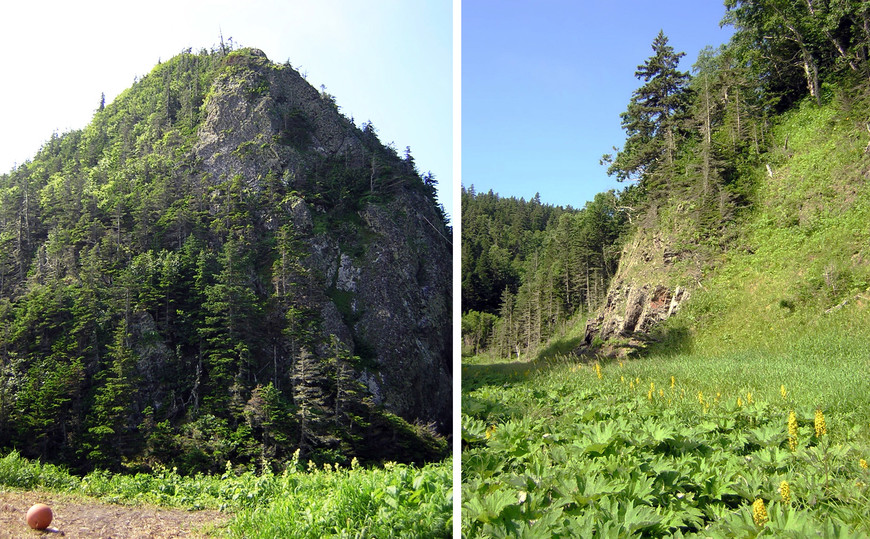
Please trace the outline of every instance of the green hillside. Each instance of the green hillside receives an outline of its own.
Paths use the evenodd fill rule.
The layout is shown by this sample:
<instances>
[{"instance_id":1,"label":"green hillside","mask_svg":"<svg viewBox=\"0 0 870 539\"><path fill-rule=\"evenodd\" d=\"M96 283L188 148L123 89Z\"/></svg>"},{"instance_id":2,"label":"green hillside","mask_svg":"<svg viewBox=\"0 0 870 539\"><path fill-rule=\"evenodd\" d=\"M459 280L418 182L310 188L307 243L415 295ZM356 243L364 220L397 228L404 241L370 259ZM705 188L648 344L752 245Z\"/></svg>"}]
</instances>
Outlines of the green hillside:
<instances>
[{"instance_id":1,"label":"green hillside","mask_svg":"<svg viewBox=\"0 0 870 539\"><path fill-rule=\"evenodd\" d=\"M0 178L0 448L87 472L95 468L135 471L175 465L184 473L220 472L227 461L253 469L283 463L296 451L319 462L384 461L421 462L444 457L451 416L450 395L450 250L445 216L435 201L434 178L418 173L409 149L403 157L380 142L370 121L360 128L341 114L333 96L313 89L289 63L274 64L258 49L188 51L160 64L111 103L100 102L91 123L83 129L52 137L34 158Z\"/></svg>"},{"instance_id":2,"label":"green hillside","mask_svg":"<svg viewBox=\"0 0 870 539\"><path fill-rule=\"evenodd\" d=\"M702 51L690 74L675 69L678 56L661 33L653 43L653 54L638 70L639 85L622 118L628 141L605 160L613 174L631 185L614 197L631 222L610 246L618 255L618 269L608 276L609 291L596 305L568 312L569 323L521 353L505 354L497 344L463 362L462 527L468 537L520 536L719 537L869 536L870 390L870 214L870 89L866 8L858 3L796 3L728 1L724 18L737 29L728 46ZM555 280L524 278L519 289L525 297L556 297L564 307L567 294L558 262L580 253L572 244L549 237L556 251L539 266L556 269ZM543 309L526 307L533 327Z\"/></svg>"},{"instance_id":3,"label":"green hillside","mask_svg":"<svg viewBox=\"0 0 870 539\"><path fill-rule=\"evenodd\" d=\"M646 348L623 360L574 356L583 335L583 322L554 337L527 361L502 362L493 354L466 359L462 371L463 487L462 527L469 537L497 536L608 535L631 537L679 536L692 537L867 537L870 533L870 406L870 332L868 170L866 108L844 104L832 87L828 102L820 106L809 100L778 118L770 133L772 149L750 172L755 186L751 203L733 223L712 239L698 239L683 201L668 207L626 241L616 280L690 286L693 293L678 313L654 329ZM669 264L648 264L663 252L682 252Z\"/></svg>"}]
</instances>

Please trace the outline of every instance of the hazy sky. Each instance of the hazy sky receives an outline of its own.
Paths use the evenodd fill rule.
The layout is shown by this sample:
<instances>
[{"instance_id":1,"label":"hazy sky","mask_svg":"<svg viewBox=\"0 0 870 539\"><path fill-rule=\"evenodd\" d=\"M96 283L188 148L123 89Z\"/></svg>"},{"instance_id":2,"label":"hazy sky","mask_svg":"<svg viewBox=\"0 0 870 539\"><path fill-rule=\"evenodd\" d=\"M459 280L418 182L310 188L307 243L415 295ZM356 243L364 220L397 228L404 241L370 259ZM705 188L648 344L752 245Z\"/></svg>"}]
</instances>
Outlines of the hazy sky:
<instances>
[{"instance_id":1,"label":"hazy sky","mask_svg":"<svg viewBox=\"0 0 870 539\"><path fill-rule=\"evenodd\" d=\"M439 181L439 200L452 216L452 4L451 0L419 1L391 0L279 0L218 1L152 0L147 2L81 1L6 2L0 9L0 50L4 51L0 89L0 174L31 158L53 132L61 133L87 126L104 92L108 102L159 63L190 47L195 51L218 45L221 31L226 41L262 49L273 62L290 61L316 89L324 84L346 116L353 117L358 125L370 119L385 144L393 141L400 155L408 145L421 172L431 171Z\"/></svg>"},{"instance_id":2,"label":"hazy sky","mask_svg":"<svg viewBox=\"0 0 870 539\"><path fill-rule=\"evenodd\" d=\"M606 175L606 167L598 165L600 157L625 141L619 114L625 111L634 89L641 84L634 76L637 67L652 55L651 43L662 29L675 49L686 53L680 68L688 71L705 45L717 46L728 40L733 30L718 25L725 11L721 0L539 0L477 0L462 2L462 185L473 185L478 192L492 190L502 195L531 198L538 192L545 203L581 207L598 192L625 186Z\"/></svg>"}]
</instances>

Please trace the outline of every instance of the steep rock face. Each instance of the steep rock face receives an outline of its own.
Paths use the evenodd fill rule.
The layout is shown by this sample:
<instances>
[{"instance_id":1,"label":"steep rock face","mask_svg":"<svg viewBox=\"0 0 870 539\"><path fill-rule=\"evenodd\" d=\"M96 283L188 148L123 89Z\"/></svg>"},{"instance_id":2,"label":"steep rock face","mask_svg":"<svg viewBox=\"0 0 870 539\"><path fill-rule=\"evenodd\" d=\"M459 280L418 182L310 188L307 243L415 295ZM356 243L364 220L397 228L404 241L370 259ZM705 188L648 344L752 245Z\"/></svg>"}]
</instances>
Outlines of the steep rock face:
<instances>
[{"instance_id":1,"label":"steep rock face","mask_svg":"<svg viewBox=\"0 0 870 539\"><path fill-rule=\"evenodd\" d=\"M666 320L676 312L689 295L685 288L678 286L671 288L663 285L635 284L617 280L610 286L605 304L596 317L588 320L585 331L584 344L590 347L596 339L615 344L614 351L615 355L623 355L641 344L644 338L656 324Z\"/></svg>"},{"instance_id":2,"label":"steep rock face","mask_svg":"<svg viewBox=\"0 0 870 539\"><path fill-rule=\"evenodd\" d=\"M374 394L381 397L387 407L406 417L433 417L443 424L449 424L451 412L451 350L450 335L443 329L451 327L451 299L449 294L452 272L449 244L439 231L430 225L436 215L420 204L419 196L406 195L398 198L386 208L368 204L363 213L364 221L374 238L356 266L352 265L343 273L359 276L351 282L356 289L355 300L350 307L359 319L353 326L354 332L374 348L379 367L369 382ZM406 237L406 241L394 241L400 237Z\"/></svg>"},{"instance_id":3,"label":"steep rock face","mask_svg":"<svg viewBox=\"0 0 870 539\"><path fill-rule=\"evenodd\" d=\"M261 50L249 49L235 61L230 58L227 70L215 80L205 107L206 117L199 131L195 150L214 179L240 174L255 188L266 172L280 170L291 183L306 172L312 158L306 155L309 148L321 156L343 157L349 166L362 166L363 148L352 124L339 114L331 96L319 93L294 69L272 65Z\"/></svg>"},{"instance_id":4,"label":"steep rock face","mask_svg":"<svg viewBox=\"0 0 870 539\"><path fill-rule=\"evenodd\" d=\"M429 222L436 218L434 209L425 205L418 194L405 193L386 206L369 204L361 211L364 232L367 237L365 248L344 252L338 240L331 232L315 233L304 225L312 220L307 204L299 200L294 207L294 219L311 249L304 263L317 278L318 287L327 292L320 299L325 330L337 336L355 353L375 362L374 368L361 376L376 401L402 417L436 422L440 428L448 428L451 420L451 305L450 288L452 272L449 244Z\"/></svg>"},{"instance_id":5,"label":"steep rock face","mask_svg":"<svg viewBox=\"0 0 870 539\"><path fill-rule=\"evenodd\" d=\"M677 252L667 239L646 229L639 229L632 240L623 249L617 274L610 283L605 301L596 316L587 320L584 339L584 348L603 343L602 352L607 355L624 356L639 348L643 347L654 327L674 315L689 297L690 291L686 287L670 283L679 279L684 271L694 275L691 252Z\"/></svg>"},{"instance_id":6,"label":"steep rock face","mask_svg":"<svg viewBox=\"0 0 870 539\"><path fill-rule=\"evenodd\" d=\"M387 202L364 204L340 220L326 218L336 202L314 197L295 197L285 202L297 235L307 250L302 262L309 273L313 301L318 305L323 331L338 338L354 354L361 356L370 367L359 374L377 403L409 421L433 422L443 432L449 432L451 420L451 247L446 238L447 232L431 199L412 189L394 187ZM294 70L270 64L263 53L253 49L216 79L205 107L206 114L194 150L211 182L239 176L251 189L259 189L267 176L278 177L290 188L297 188L303 193L317 187L314 179L329 162L340 162L342 166L372 176L359 130L340 114L330 96L317 92Z\"/></svg>"}]
</instances>

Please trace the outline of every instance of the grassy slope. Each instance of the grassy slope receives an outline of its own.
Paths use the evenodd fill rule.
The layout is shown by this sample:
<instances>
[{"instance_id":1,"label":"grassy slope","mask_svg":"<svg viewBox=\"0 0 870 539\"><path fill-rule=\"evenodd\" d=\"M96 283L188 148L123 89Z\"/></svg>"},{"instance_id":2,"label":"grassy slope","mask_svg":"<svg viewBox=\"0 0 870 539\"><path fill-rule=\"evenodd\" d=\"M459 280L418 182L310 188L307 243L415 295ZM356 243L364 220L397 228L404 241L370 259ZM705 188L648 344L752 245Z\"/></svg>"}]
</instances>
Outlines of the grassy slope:
<instances>
[{"instance_id":1,"label":"grassy slope","mask_svg":"<svg viewBox=\"0 0 870 539\"><path fill-rule=\"evenodd\" d=\"M837 104L818 108L808 105L787 115L773 134L779 149L768 154L772 177L763 164L755 173L760 180L752 212L744 218L728 251L711 257L690 302L664 329L665 340L642 358L602 365L602 378L567 359L496 365L473 359L463 367L463 529L471 536L497 535L503 530L567 533L578 515L598 533L617 530L653 535L706 529L709 534L752 536L762 530L750 518L753 499L764 498L771 512L770 530L814 530L827 526L862 537L870 534L867 469L860 466L860 458L870 459L870 251L870 167L864 121ZM678 473L684 484L670 484L654 463L669 463L679 451L681 435L705 450L681 451L710 462ZM588 490L589 476L622 482L619 490L594 499L577 494ZM599 452L587 450L596 440L595 425L617 425L620 432ZM790 452L785 418L794 409L800 425L799 449ZM717 471L728 485L714 497L704 491L704 473ZM676 431L658 445L633 439L650 427ZM817 438L812 434L815 409L824 411L830 434ZM653 497L635 496L631 485L651 479L656 488ZM795 493L789 505L778 499L777 485L787 479ZM640 505L654 511L630 525L626 510ZM687 230L677 217L674 228L657 232L674 238ZM541 465L549 470L525 485L523 477ZM650 267L637 264L636 278L651 279ZM563 516L544 522L540 515L554 511ZM678 279L672 266L661 281ZM530 457L529 443L546 456ZM607 509L612 501L622 509ZM717 425L709 431L699 425Z\"/></svg>"},{"instance_id":2,"label":"grassy slope","mask_svg":"<svg viewBox=\"0 0 870 539\"><path fill-rule=\"evenodd\" d=\"M866 395L870 395L870 331L870 288L870 194L867 137L852 114L830 104L821 109L808 105L787 115L774 133L778 150L770 155L772 176L763 171L754 211L741 228L741 246L724 254L721 265L715 267L683 311L667 326L673 338L652 351L650 359L678 372L702 386L716 384L731 390L754 389L772 398L782 383L792 388L811 404L835 407L838 411L856 414L863 423L870 418Z\"/></svg>"}]
</instances>

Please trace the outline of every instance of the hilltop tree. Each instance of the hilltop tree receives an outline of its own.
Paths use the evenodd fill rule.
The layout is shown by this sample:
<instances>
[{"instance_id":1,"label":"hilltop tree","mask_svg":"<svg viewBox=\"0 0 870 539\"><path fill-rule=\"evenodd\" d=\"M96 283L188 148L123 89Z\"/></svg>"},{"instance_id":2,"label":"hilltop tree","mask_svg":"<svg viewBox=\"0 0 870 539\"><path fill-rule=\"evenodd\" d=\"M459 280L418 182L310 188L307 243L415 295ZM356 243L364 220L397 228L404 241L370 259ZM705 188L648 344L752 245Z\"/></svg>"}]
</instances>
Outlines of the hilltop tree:
<instances>
[{"instance_id":1,"label":"hilltop tree","mask_svg":"<svg viewBox=\"0 0 870 539\"><path fill-rule=\"evenodd\" d=\"M604 162L609 163L608 174L617 176L618 181L638 180L642 186L651 191L666 184L672 171L683 122L690 102L688 86L689 74L678 70L679 61L686 53L676 53L668 43L668 39L661 30L651 45L654 53L643 65L638 66L635 76L645 83L633 93L626 111L621 114L622 125L628 135L624 148L614 157L610 155L604 156Z\"/></svg>"}]
</instances>

